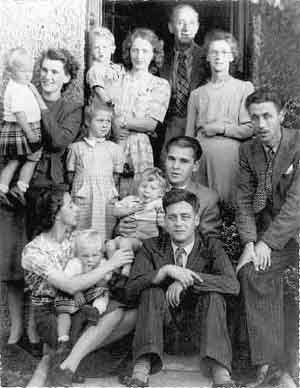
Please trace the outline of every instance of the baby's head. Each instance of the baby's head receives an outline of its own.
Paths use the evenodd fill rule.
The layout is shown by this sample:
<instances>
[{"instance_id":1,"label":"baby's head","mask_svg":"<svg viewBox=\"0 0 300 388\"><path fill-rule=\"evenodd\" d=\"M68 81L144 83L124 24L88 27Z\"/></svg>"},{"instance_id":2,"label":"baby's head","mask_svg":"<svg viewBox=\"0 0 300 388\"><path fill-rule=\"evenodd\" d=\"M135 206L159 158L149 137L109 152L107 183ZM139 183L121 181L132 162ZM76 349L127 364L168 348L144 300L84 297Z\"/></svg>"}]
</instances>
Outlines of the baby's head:
<instances>
[{"instance_id":1,"label":"baby's head","mask_svg":"<svg viewBox=\"0 0 300 388\"><path fill-rule=\"evenodd\" d=\"M9 72L12 79L16 82L22 84L28 84L32 80L33 72L33 62L31 58L25 49L20 47L10 50L7 56L6 65L7 69Z\"/></svg>"},{"instance_id":2,"label":"baby's head","mask_svg":"<svg viewBox=\"0 0 300 388\"><path fill-rule=\"evenodd\" d=\"M104 27L98 27L91 31L91 44L93 59L97 62L107 64L110 62L112 56L115 51L115 40L113 35L110 30Z\"/></svg>"},{"instance_id":3,"label":"baby's head","mask_svg":"<svg viewBox=\"0 0 300 388\"><path fill-rule=\"evenodd\" d=\"M162 198L166 191L167 187L167 183L161 170L157 168L147 168L143 173L137 189L137 193L142 202L147 203L157 199Z\"/></svg>"},{"instance_id":4,"label":"baby's head","mask_svg":"<svg viewBox=\"0 0 300 388\"><path fill-rule=\"evenodd\" d=\"M99 103L97 107L96 104L92 104L85 109L85 123L88 129L88 138L94 138L98 139L102 138L106 138L109 134L111 127L113 112L112 108L105 105L100 104Z\"/></svg>"},{"instance_id":5,"label":"baby's head","mask_svg":"<svg viewBox=\"0 0 300 388\"><path fill-rule=\"evenodd\" d=\"M75 239L75 256L81 259L84 268L84 272L86 272L98 266L98 265L103 257L103 243L102 238L100 234L97 230L91 229L86 229L88 230L83 230L79 232Z\"/></svg>"}]
</instances>

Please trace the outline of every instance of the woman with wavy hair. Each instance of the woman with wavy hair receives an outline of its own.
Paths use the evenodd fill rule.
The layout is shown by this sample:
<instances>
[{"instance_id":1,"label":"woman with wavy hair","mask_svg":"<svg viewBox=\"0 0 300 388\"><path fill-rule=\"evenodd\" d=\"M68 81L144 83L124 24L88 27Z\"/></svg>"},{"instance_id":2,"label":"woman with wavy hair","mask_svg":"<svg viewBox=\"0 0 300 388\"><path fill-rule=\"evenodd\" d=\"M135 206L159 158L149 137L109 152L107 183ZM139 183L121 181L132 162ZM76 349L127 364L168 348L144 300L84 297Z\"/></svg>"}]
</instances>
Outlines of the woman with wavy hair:
<instances>
[{"instance_id":1,"label":"woman with wavy hair","mask_svg":"<svg viewBox=\"0 0 300 388\"><path fill-rule=\"evenodd\" d=\"M133 254L130 250L118 249L108 261L85 274L70 276L64 271L65 264L74 256L74 236L71 231L77 226L77 214L78 208L73 202L69 193L65 191L64 186L54 186L43 192L35 207L40 218L39 234L29 243L25 247L22 254L22 265L25 271L26 284L31 291L31 297L38 334L43 342L50 347L49 355L58 348L57 312L55 308L55 298L59 289L72 296L77 292L86 290L104 278L108 274L133 261ZM111 299L106 311L99 319L96 324L89 325L78 338L71 335L73 348L66 354L57 352L53 354L49 378L52 386L71 386L73 381L82 382L82 379L78 380L79 376L75 373L81 360L91 352L101 347L103 343L107 344L123 336L135 327L135 311L127 309L123 304ZM44 381L40 384L45 385Z\"/></svg>"},{"instance_id":2,"label":"woman with wavy hair","mask_svg":"<svg viewBox=\"0 0 300 388\"><path fill-rule=\"evenodd\" d=\"M37 164L26 198L28 207L0 208L0 263L1 281L6 283L8 294L8 307L11 324L7 347L24 346L34 355L39 355L41 351L41 345L35 331L33 316L29 313L29 322L27 329L29 344L24 334L23 314L24 296L23 271L21 267L21 252L28 238L32 238L41 221L35 212L36 203L45 188L50 187L54 184L64 183L64 157L66 149L79 133L82 119L82 106L63 97L63 93L77 76L79 66L74 56L66 49L53 48L43 52L39 62L39 77L41 93L36 93L32 85L32 90L36 97L41 111L41 128L43 143L43 155Z\"/></svg>"},{"instance_id":3,"label":"woman with wavy hair","mask_svg":"<svg viewBox=\"0 0 300 388\"><path fill-rule=\"evenodd\" d=\"M158 123L162 123L166 113L169 102L170 94L170 87L167 81L151 74L162 66L163 60L163 42L159 40L155 33L149 29L143 28L138 28L129 34L123 43L123 58L127 71L122 81L115 102L115 117L113 125L114 134L118 143L122 145L126 156L127 170L124 175L134 176L134 180L138 180L145 169L153 167L153 152L150 141L149 136L153 135ZM121 194L129 194L125 192Z\"/></svg>"},{"instance_id":4,"label":"woman with wavy hair","mask_svg":"<svg viewBox=\"0 0 300 388\"><path fill-rule=\"evenodd\" d=\"M188 104L186 134L197 138L203 150L199 171L200 177L200 182L216 190L224 203L234 203L234 187L238 163L238 155L240 142L249 138L253 135L253 131L245 104L246 97L253 92L254 88L251 82L239 80L231 76L230 72L232 64L236 61L238 54L237 42L231 33L220 30L214 30L206 35L204 45L211 75L207 84L196 89L191 93Z\"/></svg>"}]
</instances>

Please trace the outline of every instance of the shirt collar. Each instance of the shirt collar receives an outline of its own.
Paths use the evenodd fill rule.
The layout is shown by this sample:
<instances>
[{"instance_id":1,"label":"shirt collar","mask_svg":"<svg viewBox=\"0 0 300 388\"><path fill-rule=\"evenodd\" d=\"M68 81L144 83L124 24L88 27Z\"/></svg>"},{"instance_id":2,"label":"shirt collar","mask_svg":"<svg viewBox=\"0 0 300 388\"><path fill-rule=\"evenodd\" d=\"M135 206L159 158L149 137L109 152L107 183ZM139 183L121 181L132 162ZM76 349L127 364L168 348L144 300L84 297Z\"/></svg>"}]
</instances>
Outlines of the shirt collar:
<instances>
[{"instance_id":1,"label":"shirt collar","mask_svg":"<svg viewBox=\"0 0 300 388\"><path fill-rule=\"evenodd\" d=\"M195 237L191 243L186 245L186 246L181 247L177 246L171 239L171 245L173 250L174 256L175 257L176 250L179 248L184 248L185 251L187 256L190 254L193 248L195 241Z\"/></svg>"},{"instance_id":2,"label":"shirt collar","mask_svg":"<svg viewBox=\"0 0 300 388\"><path fill-rule=\"evenodd\" d=\"M96 144L100 143L104 143L106 140L105 138L97 139L93 138L93 139L85 137L84 136L84 140L90 147L94 148L96 145Z\"/></svg>"},{"instance_id":3,"label":"shirt collar","mask_svg":"<svg viewBox=\"0 0 300 388\"><path fill-rule=\"evenodd\" d=\"M178 57L179 53L182 52L186 55L187 58L190 58L191 57L195 46L195 42L192 42L192 43L189 47L184 50L180 50L175 47L174 48L176 57Z\"/></svg>"}]
</instances>

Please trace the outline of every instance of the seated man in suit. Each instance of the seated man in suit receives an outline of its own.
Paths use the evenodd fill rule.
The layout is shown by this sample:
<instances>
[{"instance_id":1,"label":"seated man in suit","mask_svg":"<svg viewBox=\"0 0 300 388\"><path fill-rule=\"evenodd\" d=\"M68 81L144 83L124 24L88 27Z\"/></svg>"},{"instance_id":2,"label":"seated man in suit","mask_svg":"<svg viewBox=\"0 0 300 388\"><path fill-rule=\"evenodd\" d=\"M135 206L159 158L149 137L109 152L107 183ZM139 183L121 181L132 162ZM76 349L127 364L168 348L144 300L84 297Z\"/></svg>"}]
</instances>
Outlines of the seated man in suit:
<instances>
[{"instance_id":1,"label":"seated man in suit","mask_svg":"<svg viewBox=\"0 0 300 388\"><path fill-rule=\"evenodd\" d=\"M149 373L156 373L162 368L163 357L164 331L173 320L178 328L185 326L184 321L187 316L192 317L192 324L188 324L189 332L197 346L201 358L208 362L212 372L215 387L235 387L230 377L232 352L227 327L225 294L238 294L239 286L234 270L224 250L220 241L214 238L203 238L198 231L199 219L199 202L196 195L183 189L172 189L163 197L163 206L165 213L165 227L167 232L156 238L146 240L137 255L125 290L128 301L138 305L137 321L133 344L133 353L134 365L132 378L128 378L126 382L131 387L138 387L149 386Z\"/></svg>"},{"instance_id":2,"label":"seated man in suit","mask_svg":"<svg viewBox=\"0 0 300 388\"><path fill-rule=\"evenodd\" d=\"M166 146L165 174L171 188L178 188L185 189L196 194L200 202L200 212L199 210L200 223L199 227L203 235L216 236L220 236L221 221L218 203L218 196L215 191L207 187L193 181L192 176L197 171L202 153L201 147L198 141L192 137L184 136L179 136L170 140ZM136 226L133 218L131 216L121 219L119 227L119 234L125 237L135 230Z\"/></svg>"},{"instance_id":3,"label":"seated man in suit","mask_svg":"<svg viewBox=\"0 0 300 388\"><path fill-rule=\"evenodd\" d=\"M256 380L248 386L252 388L267 384L275 377L288 376L282 373L285 353L284 332L283 273L289 264L298 263L299 257L299 247L297 240L300 227L300 130L286 129L280 126L284 116L282 103L276 94L262 89L256 91L247 97L246 104L257 137L242 144L240 148L240 163L237 192L237 225L244 248L237 269L245 302L247 324L252 364L257 366L258 371ZM283 386L295 386L290 378Z\"/></svg>"},{"instance_id":4,"label":"seated man in suit","mask_svg":"<svg viewBox=\"0 0 300 388\"><path fill-rule=\"evenodd\" d=\"M190 92L204 83L205 59L202 48L197 45L194 40L199 28L198 13L193 7L187 4L179 4L173 9L168 26L170 33L174 35L174 46L171 46L171 50L165 52L164 64L160 72L161 77L166 78L169 82L172 90L170 103L165 122L166 126L165 140L164 145L173 137L185 134L187 109L187 105Z\"/></svg>"}]
</instances>

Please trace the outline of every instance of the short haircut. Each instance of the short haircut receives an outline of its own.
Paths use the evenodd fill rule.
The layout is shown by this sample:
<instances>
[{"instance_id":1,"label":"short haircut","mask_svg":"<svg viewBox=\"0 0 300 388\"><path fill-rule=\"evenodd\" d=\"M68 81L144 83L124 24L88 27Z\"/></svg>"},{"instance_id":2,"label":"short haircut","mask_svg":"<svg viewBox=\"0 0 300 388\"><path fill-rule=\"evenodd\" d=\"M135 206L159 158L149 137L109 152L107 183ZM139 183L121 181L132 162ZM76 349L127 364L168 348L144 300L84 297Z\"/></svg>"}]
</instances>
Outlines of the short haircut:
<instances>
[{"instance_id":1,"label":"short haircut","mask_svg":"<svg viewBox=\"0 0 300 388\"><path fill-rule=\"evenodd\" d=\"M163 208L165 212L167 212L167 208L171 205L181 202L186 202L190 204L196 214L199 212L200 205L198 197L193 193L189 191L182 189L173 188L164 195L163 200Z\"/></svg>"},{"instance_id":2,"label":"short haircut","mask_svg":"<svg viewBox=\"0 0 300 388\"><path fill-rule=\"evenodd\" d=\"M238 60L239 52L237 40L235 38L230 32L219 29L215 29L210 31L205 35L204 42L204 49L206 56L208 53L209 49L212 42L221 40L227 42L231 49L231 53L232 53L234 60Z\"/></svg>"},{"instance_id":3,"label":"short haircut","mask_svg":"<svg viewBox=\"0 0 300 388\"><path fill-rule=\"evenodd\" d=\"M79 255L82 246L88 246L92 247L97 246L95 247L99 248L99 253L102 251L103 247L103 242L101 234L97 230L93 229L86 229L77 232L75 238L75 255Z\"/></svg>"},{"instance_id":4,"label":"short haircut","mask_svg":"<svg viewBox=\"0 0 300 388\"><path fill-rule=\"evenodd\" d=\"M104 27L97 27L92 30L91 31L91 43L93 43L94 39L97 38L101 38L105 39L110 42L112 46L115 46L115 40L114 36L110 30L108 28Z\"/></svg>"},{"instance_id":5,"label":"short haircut","mask_svg":"<svg viewBox=\"0 0 300 388\"><path fill-rule=\"evenodd\" d=\"M49 49L43 52L40 59L40 68L42 65L44 60L47 59L52 60L61 61L63 65L65 74L70 76L70 82L63 85L62 90L63 91L68 87L72 80L76 79L78 74L79 68L79 64L75 58L67 49L57 48L49 48Z\"/></svg>"},{"instance_id":6,"label":"short haircut","mask_svg":"<svg viewBox=\"0 0 300 388\"><path fill-rule=\"evenodd\" d=\"M146 181L147 182L157 181L158 182L160 186L162 191L162 195L164 195L167 189L168 185L168 184L163 172L159 169L159 168L156 167L152 168L148 168L143 171L142 174L139 184Z\"/></svg>"},{"instance_id":7,"label":"short haircut","mask_svg":"<svg viewBox=\"0 0 300 388\"><path fill-rule=\"evenodd\" d=\"M27 51L22 47L16 47L18 48L11 49L8 53L6 57L6 66L7 70L11 72L12 71L22 63L22 58L27 57L29 58L29 55Z\"/></svg>"},{"instance_id":8,"label":"short haircut","mask_svg":"<svg viewBox=\"0 0 300 388\"><path fill-rule=\"evenodd\" d=\"M149 71L155 73L162 67L164 59L164 42L158 38L158 37L153 30L145 28L137 28L131 32L129 32L122 45L122 55L124 63L127 69L131 69L132 67L131 57L130 53L131 47L133 43L136 38L140 38L148 41L152 45L153 51L153 58L151 62L149 67Z\"/></svg>"},{"instance_id":9,"label":"short haircut","mask_svg":"<svg viewBox=\"0 0 300 388\"><path fill-rule=\"evenodd\" d=\"M260 88L252 93L246 98L245 105L248 111L251 104L258 104L268 102L272 102L276 107L278 112L279 112L283 109L284 105L282 98L277 93L266 88Z\"/></svg>"},{"instance_id":10,"label":"short haircut","mask_svg":"<svg viewBox=\"0 0 300 388\"><path fill-rule=\"evenodd\" d=\"M185 8L187 8L194 12L197 18L197 19L199 23L199 15L195 8L189 4L185 3L175 6L172 10L170 16L170 22L173 22L175 18L180 11Z\"/></svg>"},{"instance_id":11,"label":"short haircut","mask_svg":"<svg viewBox=\"0 0 300 388\"><path fill-rule=\"evenodd\" d=\"M196 161L200 160L200 159L202 155L202 150L201 146L198 141L194 138L189 136L179 136L172 138L168 141L166 145L166 150L168 154L169 150L172 146L176 146L184 148L192 148L193 150L194 156L194 160Z\"/></svg>"},{"instance_id":12,"label":"short haircut","mask_svg":"<svg viewBox=\"0 0 300 388\"><path fill-rule=\"evenodd\" d=\"M93 104L85 107L84 112L84 116L85 122L91 123L92 118L96 116L98 112L103 111L111 113L112 116L113 114L113 109L105 104L97 105L97 109Z\"/></svg>"}]
</instances>

